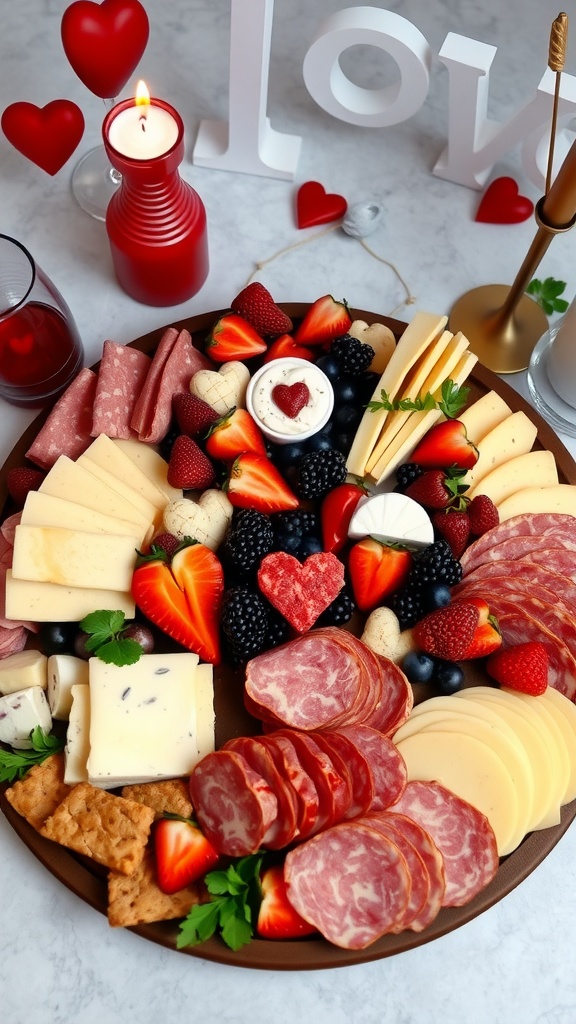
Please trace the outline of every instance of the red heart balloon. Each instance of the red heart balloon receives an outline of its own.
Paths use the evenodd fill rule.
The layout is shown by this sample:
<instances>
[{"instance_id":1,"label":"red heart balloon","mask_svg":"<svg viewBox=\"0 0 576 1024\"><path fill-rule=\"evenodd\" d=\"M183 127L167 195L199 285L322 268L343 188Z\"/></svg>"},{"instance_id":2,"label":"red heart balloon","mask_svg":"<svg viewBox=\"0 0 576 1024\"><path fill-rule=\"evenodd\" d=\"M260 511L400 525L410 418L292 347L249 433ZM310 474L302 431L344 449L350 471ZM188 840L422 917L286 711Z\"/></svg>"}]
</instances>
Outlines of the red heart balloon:
<instances>
[{"instance_id":1,"label":"red heart balloon","mask_svg":"<svg viewBox=\"0 0 576 1024\"><path fill-rule=\"evenodd\" d=\"M496 179L489 185L480 202L475 219L478 222L509 224L525 221L533 214L534 206L531 200L519 194L518 185L513 178L504 176Z\"/></svg>"},{"instance_id":2,"label":"red heart balloon","mask_svg":"<svg viewBox=\"0 0 576 1024\"><path fill-rule=\"evenodd\" d=\"M319 182L309 181L300 186L297 195L297 224L299 229L331 222L343 217L347 209L347 203L343 196L336 194L327 194L324 188Z\"/></svg>"},{"instance_id":3,"label":"red heart balloon","mask_svg":"<svg viewBox=\"0 0 576 1024\"><path fill-rule=\"evenodd\" d=\"M149 23L147 13L139 0L105 0L100 4L86 0L77 0L66 9L62 18L61 33L65 53L74 71L88 89L101 98L108 99L116 97L126 84L141 59L147 44L149 35Z\"/></svg>"},{"instance_id":4,"label":"red heart balloon","mask_svg":"<svg viewBox=\"0 0 576 1024\"><path fill-rule=\"evenodd\" d=\"M18 151L45 171L52 175L56 174L71 156L81 140L84 130L84 119L81 109L74 103L65 99L57 99L40 108L30 102L16 102L8 106L2 114L1 127L7 139Z\"/></svg>"}]
</instances>

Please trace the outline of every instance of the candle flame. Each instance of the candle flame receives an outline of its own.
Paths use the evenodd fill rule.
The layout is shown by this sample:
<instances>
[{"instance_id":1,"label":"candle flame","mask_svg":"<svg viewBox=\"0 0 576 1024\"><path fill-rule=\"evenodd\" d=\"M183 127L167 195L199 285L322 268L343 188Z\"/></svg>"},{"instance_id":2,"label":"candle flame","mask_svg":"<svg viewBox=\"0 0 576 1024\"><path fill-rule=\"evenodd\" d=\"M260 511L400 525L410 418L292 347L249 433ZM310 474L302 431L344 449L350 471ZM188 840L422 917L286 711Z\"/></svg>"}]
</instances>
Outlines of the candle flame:
<instances>
[{"instance_id":1,"label":"candle flame","mask_svg":"<svg viewBox=\"0 0 576 1024\"><path fill-rule=\"evenodd\" d=\"M140 116L142 120L146 119L148 110L150 103L150 95L147 86L143 80L139 80L136 87L135 104L140 110Z\"/></svg>"}]
</instances>

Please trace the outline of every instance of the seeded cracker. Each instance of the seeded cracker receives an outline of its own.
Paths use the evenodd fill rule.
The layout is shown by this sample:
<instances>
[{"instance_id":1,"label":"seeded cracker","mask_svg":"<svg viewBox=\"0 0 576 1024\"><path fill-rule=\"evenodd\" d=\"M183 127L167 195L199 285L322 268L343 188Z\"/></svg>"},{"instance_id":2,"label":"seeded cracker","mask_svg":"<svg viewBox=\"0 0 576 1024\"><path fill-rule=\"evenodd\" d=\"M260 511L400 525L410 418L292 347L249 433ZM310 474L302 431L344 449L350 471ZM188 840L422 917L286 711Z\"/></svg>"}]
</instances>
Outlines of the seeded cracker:
<instances>
[{"instance_id":1,"label":"seeded cracker","mask_svg":"<svg viewBox=\"0 0 576 1024\"><path fill-rule=\"evenodd\" d=\"M149 806L155 813L155 818L160 817L165 812L178 815L185 818L190 818L193 814L193 810L189 795L187 782L182 779L170 779L155 782L128 785L122 788L122 797Z\"/></svg>"},{"instance_id":2,"label":"seeded cracker","mask_svg":"<svg viewBox=\"0 0 576 1024\"><path fill-rule=\"evenodd\" d=\"M42 763L34 765L22 780L15 782L5 793L7 799L16 812L25 818L34 829L41 831L43 825L70 792L71 787L64 783L64 754L56 753L45 759Z\"/></svg>"},{"instance_id":3,"label":"seeded cracker","mask_svg":"<svg viewBox=\"0 0 576 1024\"><path fill-rule=\"evenodd\" d=\"M127 875L132 874L141 862L154 814L152 809L136 802L119 797L86 783L81 783L73 788L47 820L41 830L41 834L112 869Z\"/></svg>"},{"instance_id":4,"label":"seeded cracker","mask_svg":"<svg viewBox=\"0 0 576 1024\"><path fill-rule=\"evenodd\" d=\"M159 888L155 880L154 860L151 848L146 848L142 862L129 878L115 871L110 871L108 879L108 919L111 927L130 927L140 924L174 919L186 916L191 907L205 899L205 889L201 884L191 885L172 895L166 895Z\"/></svg>"}]
</instances>

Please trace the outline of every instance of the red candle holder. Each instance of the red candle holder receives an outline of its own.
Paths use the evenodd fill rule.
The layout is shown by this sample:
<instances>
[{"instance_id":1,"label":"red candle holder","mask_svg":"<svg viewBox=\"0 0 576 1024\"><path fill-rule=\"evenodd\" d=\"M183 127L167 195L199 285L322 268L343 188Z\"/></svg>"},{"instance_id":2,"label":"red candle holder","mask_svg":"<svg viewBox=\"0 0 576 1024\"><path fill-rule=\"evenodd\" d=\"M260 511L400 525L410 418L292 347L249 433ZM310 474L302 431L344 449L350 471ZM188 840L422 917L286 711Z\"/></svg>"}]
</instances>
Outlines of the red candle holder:
<instances>
[{"instance_id":1,"label":"red candle holder","mask_svg":"<svg viewBox=\"0 0 576 1024\"><path fill-rule=\"evenodd\" d=\"M110 142L110 126L118 115L135 104L131 99L118 103L107 115L103 124L104 145L110 162L122 175L121 185L110 201L106 216L106 225L115 272L120 285L133 298L142 303L155 306L175 305L189 299L199 291L207 277L209 267L205 208L196 191L179 176L178 168L184 157L184 128L182 120L174 108L158 99L151 99L150 103L169 113L175 120L178 131L176 142L162 155L144 159L129 157L118 151Z\"/></svg>"}]
</instances>

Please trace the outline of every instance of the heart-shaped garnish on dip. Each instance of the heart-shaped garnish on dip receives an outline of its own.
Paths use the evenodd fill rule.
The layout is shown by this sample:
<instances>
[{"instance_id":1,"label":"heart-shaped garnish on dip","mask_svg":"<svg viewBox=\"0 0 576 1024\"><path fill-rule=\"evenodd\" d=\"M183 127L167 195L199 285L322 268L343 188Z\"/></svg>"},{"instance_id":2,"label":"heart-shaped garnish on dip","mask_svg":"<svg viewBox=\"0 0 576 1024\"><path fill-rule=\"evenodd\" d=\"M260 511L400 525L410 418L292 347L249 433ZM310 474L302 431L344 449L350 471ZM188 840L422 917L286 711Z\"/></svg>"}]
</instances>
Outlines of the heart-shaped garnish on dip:
<instances>
[{"instance_id":1,"label":"heart-shaped garnish on dip","mask_svg":"<svg viewBox=\"0 0 576 1024\"><path fill-rule=\"evenodd\" d=\"M276 385L272 390L271 394L273 400L283 413L290 418L295 418L299 413L308 403L310 399L310 392L308 386L303 382L296 382L292 385L280 384Z\"/></svg>"}]
</instances>

